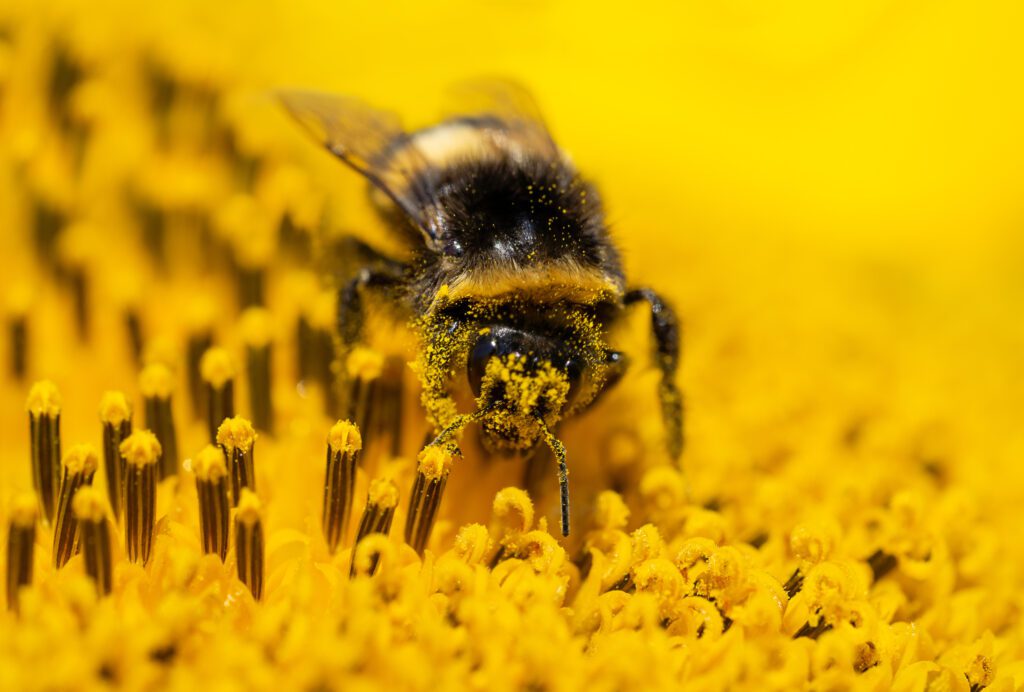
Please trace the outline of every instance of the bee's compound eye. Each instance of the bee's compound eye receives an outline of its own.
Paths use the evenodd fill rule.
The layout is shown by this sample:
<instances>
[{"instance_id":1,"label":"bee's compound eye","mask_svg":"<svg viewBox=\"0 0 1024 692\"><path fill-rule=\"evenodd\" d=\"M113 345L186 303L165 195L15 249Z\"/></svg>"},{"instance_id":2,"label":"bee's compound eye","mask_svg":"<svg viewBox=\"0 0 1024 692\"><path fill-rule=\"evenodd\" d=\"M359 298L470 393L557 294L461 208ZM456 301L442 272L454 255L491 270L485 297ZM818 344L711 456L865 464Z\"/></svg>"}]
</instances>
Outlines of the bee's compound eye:
<instances>
[{"instance_id":1,"label":"bee's compound eye","mask_svg":"<svg viewBox=\"0 0 1024 692\"><path fill-rule=\"evenodd\" d=\"M497 353L497 344L494 337L489 333L481 336L469 353L467 361L467 373L469 382L475 396L479 396L481 391L481 384L489 359Z\"/></svg>"}]
</instances>

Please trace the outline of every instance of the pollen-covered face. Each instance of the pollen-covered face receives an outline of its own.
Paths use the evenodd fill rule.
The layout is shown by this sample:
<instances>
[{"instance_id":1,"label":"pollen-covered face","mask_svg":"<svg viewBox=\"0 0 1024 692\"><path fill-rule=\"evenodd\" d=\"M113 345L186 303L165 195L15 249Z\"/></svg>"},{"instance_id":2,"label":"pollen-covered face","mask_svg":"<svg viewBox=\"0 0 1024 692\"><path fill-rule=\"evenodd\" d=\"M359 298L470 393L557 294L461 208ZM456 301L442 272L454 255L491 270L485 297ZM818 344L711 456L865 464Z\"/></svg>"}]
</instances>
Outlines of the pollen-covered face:
<instances>
[{"instance_id":1,"label":"pollen-covered face","mask_svg":"<svg viewBox=\"0 0 1024 692\"><path fill-rule=\"evenodd\" d=\"M533 303L517 295L508 300L458 300L430 313L418 325L422 341L420 356L414 365L423 386L421 400L439 435L436 442L453 440L468 425L479 425L480 440L487 452L510 454L529 452L539 441L553 444L560 422L584 410L606 386L612 359L596 308L558 301L545 304ZM470 408L466 394L474 397Z\"/></svg>"},{"instance_id":2,"label":"pollen-covered face","mask_svg":"<svg viewBox=\"0 0 1024 692\"><path fill-rule=\"evenodd\" d=\"M529 450L539 441L545 427L554 428L579 394L584 367L579 357L568 353L564 345L551 338L505 326L497 326L484 329L467 356L467 374L475 395L478 410L485 412L480 420L484 446L491 452L513 452Z\"/></svg>"},{"instance_id":3,"label":"pollen-covered face","mask_svg":"<svg viewBox=\"0 0 1024 692\"><path fill-rule=\"evenodd\" d=\"M509 355L502 358L492 356L487 364L477 402L480 407L489 410L482 420L481 428L485 447L490 451L521 451L534 447L541 434L540 420L552 427L560 418L571 388L569 377L547 361L532 367L526 356Z\"/></svg>"}]
</instances>

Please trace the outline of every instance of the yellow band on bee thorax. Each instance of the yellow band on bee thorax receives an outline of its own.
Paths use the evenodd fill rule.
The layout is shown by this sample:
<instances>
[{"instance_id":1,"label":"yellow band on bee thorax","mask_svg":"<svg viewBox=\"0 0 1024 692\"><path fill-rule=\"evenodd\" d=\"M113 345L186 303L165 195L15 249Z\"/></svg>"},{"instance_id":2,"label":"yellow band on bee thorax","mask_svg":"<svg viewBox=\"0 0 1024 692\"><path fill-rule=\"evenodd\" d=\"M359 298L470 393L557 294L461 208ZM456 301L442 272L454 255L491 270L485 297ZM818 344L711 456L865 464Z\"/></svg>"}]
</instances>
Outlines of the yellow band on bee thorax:
<instances>
[{"instance_id":1,"label":"yellow band on bee thorax","mask_svg":"<svg viewBox=\"0 0 1024 692\"><path fill-rule=\"evenodd\" d=\"M587 305L617 299L623 292L620 282L597 268L582 266L574 262L560 262L521 267L503 265L477 268L464 272L442 287L435 296L431 309L462 299L494 299L506 296L522 296L541 303L551 303L567 301Z\"/></svg>"}]
</instances>

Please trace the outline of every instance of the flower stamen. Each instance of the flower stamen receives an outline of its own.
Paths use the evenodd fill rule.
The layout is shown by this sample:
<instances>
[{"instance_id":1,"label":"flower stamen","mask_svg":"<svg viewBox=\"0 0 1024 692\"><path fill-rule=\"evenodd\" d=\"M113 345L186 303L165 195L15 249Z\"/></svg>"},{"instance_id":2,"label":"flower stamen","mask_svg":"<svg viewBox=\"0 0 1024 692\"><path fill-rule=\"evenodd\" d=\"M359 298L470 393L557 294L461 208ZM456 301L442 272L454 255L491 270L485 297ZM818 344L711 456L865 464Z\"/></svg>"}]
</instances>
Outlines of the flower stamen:
<instances>
[{"instance_id":1,"label":"flower stamen","mask_svg":"<svg viewBox=\"0 0 1024 692\"><path fill-rule=\"evenodd\" d=\"M379 398L375 405L376 422L371 439L382 447L387 444L386 453L392 456L398 456L401 452L403 417L403 402L405 398L404 375L406 369L405 360L400 357L390 357L386 359L380 383Z\"/></svg>"},{"instance_id":2,"label":"flower stamen","mask_svg":"<svg viewBox=\"0 0 1024 692\"><path fill-rule=\"evenodd\" d=\"M357 466L362 446L362 439L358 427L348 421L338 421L331 429L328 435L328 443L322 514L322 527L330 552L335 552L345 536L353 504Z\"/></svg>"},{"instance_id":3,"label":"flower stamen","mask_svg":"<svg viewBox=\"0 0 1024 692\"><path fill-rule=\"evenodd\" d=\"M308 378L318 383L323 390L325 411L328 416L337 417L340 409L338 385L336 374L336 360L334 336L337 301L335 291L329 290L322 292L315 298L311 307L300 317L298 329L300 379L304 380Z\"/></svg>"},{"instance_id":4,"label":"flower stamen","mask_svg":"<svg viewBox=\"0 0 1024 692\"><path fill-rule=\"evenodd\" d=\"M142 321L138 306L134 305L130 305L125 307L123 315L124 323L124 327L127 333L129 346L133 360L137 366L143 361L144 341Z\"/></svg>"},{"instance_id":5,"label":"flower stamen","mask_svg":"<svg viewBox=\"0 0 1024 692\"><path fill-rule=\"evenodd\" d=\"M410 503L405 530L405 541L419 553L422 553L427 543L434 524L453 461L452 451L446 446L431 444L422 450L418 457L418 466L416 476L410 497Z\"/></svg>"},{"instance_id":6,"label":"flower stamen","mask_svg":"<svg viewBox=\"0 0 1024 692\"><path fill-rule=\"evenodd\" d=\"M161 452L159 467L159 475L161 480L178 474L178 461L177 434L172 410L173 376L168 366L158 363L154 363L145 367L141 373L139 383L144 402L146 425L152 430L160 444Z\"/></svg>"},{"instance_id":7,"label":"flower stamen","mask_svg":"<svg viewBox=\"0 0 1024 692\"><path fill-rule=\"evenodd\" d=\"M97 489L88 486L80 489L75 495L73 501L73 510L80 533L86 573L92 578L100 595L108 595L112 589L112 554L110 529L101 495Z\"/></svg>"},{"instance_id":8,"label":"flower stamen","mask_svg":"<svg viewBox=\"0 0 1024 692\"><path fill-rule=\"evenodd\" d=\"M401 454L402 404L404 396L403 375L405 364L401 357L387 357L376 368L378 372L369 384L367 401L361 412L349 411L366 435L367 443L362 456L362 466L372 464L383 457L395 457Z\"/></svg>"},{"instance_id":9,"label":"flower stamen","mask_svg":"<svg viewBox=\"0 0 1024 692\"><path fill-rule=\"evenodd\" d=\"M148 430L139 430L130 434L121 444L120 452L125 464L125 494L124 499L126 556L130 562L146 564L151 554L155 522L158 463L162 453L161 446L155 434Z\"/></svg>"},{"instance_id":10,"label":"flower stamen","mask_svg":"<svg viewBox=\"0 0 1024 692\"><path fill-rule=\"evenodd\" d=\"M186 348L186 369L188 380L189 398L194 418L202 418L205 412L204 384L200 366L203 356L213 345L213 334L209 328L203 328L189 335Z\"/></svg>"},{"instance_id":11,"label":"flower stamen","mask_svg":"<svg viewBox=\"0 0 1024 692\"><path fill-rule=\"evenodd\" d=\"M223 451L231 479L232 498L234 506L238 506L243 489L255 490L254 455L255 430L247 419L240 417L233 417L224 420L216 431L215 441Z\"/></svg>"},{"instance_id":12,"label":"flower stamen","mask_svg":"<svg viewBox=\"0 0 1024 692\"><path fill-rule=\"evenodd\" d=\"M108 497L115 519L119 520L122 513L122 502L124 491L124 477L125 471L120 453L120 444L132 433L132 414L130 405L124 393L117 391L107 391L100 400L100 418L102 425L102 445Z\"/></svg>"},{"instance_id":13,"label":"flower stamen","mask_svg":"<svg viewBox=\"0 0 1024 692\"><path fill-rule=\"evenodd\" d=\"M266 293L266 280L268 260L261 252L249 257L251 252L235 252L235 262L238 300L242 309L266 305L265 297ZM241 245L241 239L237 239L236 243Z\"/></svg>"},{"instance_id":14,"label":"flower stamen","mask_svg":"<svg viewBox=\"0 0 1024 692\"><path fill-rule=\"evenodd\" d=\"M345 362L347 387L344 416L357 424L360 430L368 431L373 423L373 404L378 395L378 387L383 367L383 358L380 353L369 348L359 346L352 349L347 355Z\"/></svg>"},{"instance_id":15,"label":"flower stamen","mask_svg":"<svg viewBox=\"0 0 1024 692\"><path fill-rule=\"evenodd\" d=\"M38 500L33 493L25 493L15 497L10 510L9 530L7 536L7 558L6 593L8 610L18 612L18 595L20 588L31 585L33 574L34 552L36 532L36 521L38 514Z\"/></svg>"},{"instance_id":16,"label":"flower stamen","mask_svg":"<svg viewBox=\"0 0 1024 692\"><path fill-rule=\"evenodd\" d=\"M265 431L271 431L273 426L271 388L272 336L272 324L269 312L262 308L248 308L241 317L240 330L246 346L246 367L249 385L249 401L254 428Z\"/></svg>"},{"instance_id":17,"label":"flower stamen","mask_svg":"<svg viewBox=\"0 0 1024 692\"><path fill-rule=\"evenodd\" d=\"M236 372L233 360L225 349L214 346L205 352L200 362L200 371L205 389L205 406L210 443L216 442L219 428L224 420L235 416L234 399L234 381Z\"/></svg>"},{"instance_id":18,"label":"flower stamen","mask_svg":"<svg viewBox=\"0 0 1024 692\"><path fill-rule=\"evenodd\" d=\"M229 540L229 517L231 505L229 497L228 478L228 471L222 451L211 445L207 445L196 455L193 462L199 506L201 535L204 553L217 554L223 562L227 555Z\"/></svg>"},{"instance_id":19,"label":"flower stamen","mask_svg":"<svg viewBox=\"0 0 1024 692\"><path fill-rule=\"evenodd\" d=\"M89 297L89 285L88 276L84 267L80 265L68 267L68 281L71 287L74 310L74 320L77 334L80 340L87 341L90 333Z\"/></svg>"},{"instance_id":20,"label":"flower stamen","mask_svg":"<svg viewBox=\"0 0 1024 692\"><path fill-rule=\"evenodd\" d=\"M23 312L9 316L8 321L8 331L10 342L10 371L13 378L18 381L23 380L27 372L27 344L28 324L27 315Z\"/></svg>"},{"instance_id":21,"label":"flower stamen","mask_svg":"<svg viewBox=\"0 0 1024 692\"><path fill-rule=\"evenodd\" d=\"M33 480L33 486L38 496L44 519L48 524L54 517L58 489L61 452L60 426L61 400L56 386L47 379L34 384L29 393L26 406L30 417L31 453Z\"/></svg>"},{"instance_id":22,"label":"flower stamen","mask_svg":"<svg viewBox=\"0 0 1024 692\"><path fill-rule=\"evenodd\" d=\"M398 488L392 480L385 478L378 478L371 482L368 493L367 502L360 520L354 545L357 547L364 538L371 535L380 535L385 536L389 534L399 497ZM370 560L370 565L366 573L371 574L375 572L379 557L375 555ZM350 577L355 575L355 550L353 550L353 557L350 569Z\"/></svg>"},{"instance_id":23,"label":"flower stamen","mask_svg":"<svg viewBox=\"0 0 1024 692\"><path fill-rule=\"evenodd\" d=\"M239 578L248 588L257 601L261 599L263 587L264 569L264 552L265 548L261 513L262 507L257 495L249 489L243 489L238 502L238 508L235 520L235 537L237 569Z\"/></svg>"},{"instance_id":24,"label":"flower stamen","mask_svg":"<svg viewBox=\"0 0 1024 692\"><path fill-rule=\"evenodd\" d=\"M816 639L822 634L832 629L834 627L823 619L816 625L811 625L810 622L805 623L793 636L794 640L805 636L811 639Z\"/></svg>"},{"instance_id":25,"label":"flower stamen","mask_svg":"<svg viewBox=\"0 0 1024 692\"><path fill-rule=\"evenodd\" d=\"M798 566L787 580L783 586L783 589L789 598L793 598L801 589L804 581L804 576L800 568Z\"/></svg>"},{"instance_id":26,"label":"flower stamen","mask_svg":"<svg viewBox=\"0 0 1024 692\"><path fill-rule=\"evenodd\" d=\"M867 558L867 564L871 567L873 578L876 582L885 576L897 566L899 560L896 556L886 552L879 548Z\"/></svg>"},{"instance_id":27,"label":"flower stamen","mask_svg":"<svg viewBox=\"0 0 1024 692\"><path fill-rule=\"evenodd\" d=\"M81 487L91 486L98 464L97 452L90 444L75 445L66 453L62 462L63 470L55 522L53 550L53 562L56 569L62 568L77 550L77 524L72 511L72 500Z\"/></svg>"}]
</instances>

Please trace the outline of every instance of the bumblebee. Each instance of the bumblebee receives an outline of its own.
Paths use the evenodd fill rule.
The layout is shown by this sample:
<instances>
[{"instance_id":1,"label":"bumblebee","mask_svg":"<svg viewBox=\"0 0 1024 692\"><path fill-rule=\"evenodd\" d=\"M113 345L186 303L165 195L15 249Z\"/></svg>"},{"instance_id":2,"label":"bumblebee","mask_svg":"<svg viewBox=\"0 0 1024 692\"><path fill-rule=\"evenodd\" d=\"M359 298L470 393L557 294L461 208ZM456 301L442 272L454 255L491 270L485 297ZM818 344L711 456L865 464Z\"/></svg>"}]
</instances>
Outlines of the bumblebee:
<instances>
[{"instance_id":1,"label":"bumblebee","mask_svg":"<svg viewBox=\"0 0 1024 692\"><path fill-rule=\"evenodd\" d=\"M683 447L682 398L675 381L679 360L679 326L672 308L650 288L628 288L618 251L610 235L598 193L554 142L528 93L515 84L499 82L473 85L471 103L461 114L424 129L405 131L396 116L347 97L303 92L280 93L285 108L335 156L370 182L371 197L390 226L410 250L411 261L400 262L378 254L339 290L338 325L343 349L350 349L362 339L366 295L375 292L408 309L421 346L415 366L422 385L421 401L436 435L432 444L454 446L456 436L468 423L479 422L483 447L492 453L528 455L543 441L558 462L563 536L569 533L568 472L565 449L554 433L561 421L587 409L626 373L628 357L606 344L609 331L631 305L643 304L651 311L655 366L662 371L659 392L669 454L677 459ZM459 413L454 392L462 371L474 395L475 410Z\"/></svg>"}]
</instances>

